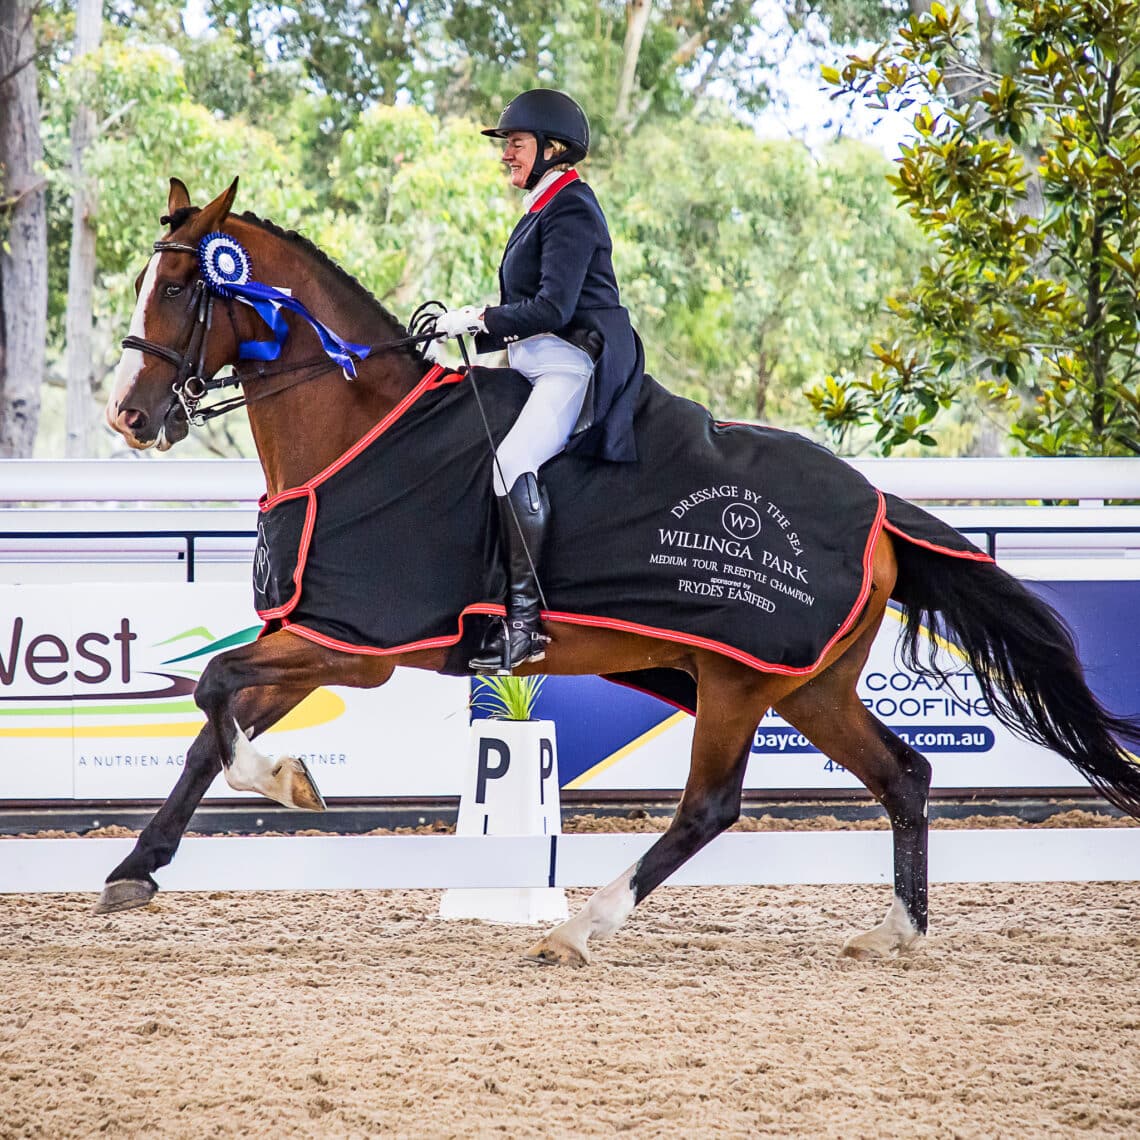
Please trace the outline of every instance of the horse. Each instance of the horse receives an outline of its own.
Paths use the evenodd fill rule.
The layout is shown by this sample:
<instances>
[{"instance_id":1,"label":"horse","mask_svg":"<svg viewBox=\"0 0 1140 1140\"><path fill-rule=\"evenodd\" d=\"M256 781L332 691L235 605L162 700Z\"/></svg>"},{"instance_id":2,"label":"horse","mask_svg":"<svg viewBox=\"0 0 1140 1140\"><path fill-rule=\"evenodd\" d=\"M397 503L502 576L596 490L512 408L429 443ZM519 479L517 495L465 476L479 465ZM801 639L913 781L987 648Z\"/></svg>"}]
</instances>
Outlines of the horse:
<instances>
[{"instance_id":1,"label":"horse","mask_svg":"<svg viewBox=\"0 0 1140 1140\"><path fill-rule=\"evenodd\" d=\"M1122 741L1140 739L1140 718L1111 714L1086 685L1071 635L1055 611L984 555L957 560L880 528L869 551L869 585L863 605L808 672L767 671L690 641L546 618L547 658L518 672L673 678L660 695L682 693L695 716L690 770L671 824L645 855L525 952L536 963L582 965L590 960L589 942L611 936L654 889L739 817L743 778L756 726L772 708L832 760L855 774L885 809L893 832L894 891L883 921L845 939L841 953L864 959L915 950L927 932L929 761L876 718L857 695L856 686L890 598L905 612L904 641L915 655L924 626L954 639L976 674L993 710L1015 730L1067 757L1113 804L1140 818L1140 770ZM233 365L243 393L226 406L245 405L270 498L306 483L394 413L433 367L400 324L367 289L306 240L250 213L232 214L238 179L204 207L194 207L184 183L171 178L164 231L136 284L137 304L106 408L107 423L133 448L167 450L186 436L210 377ZM324 802L301 759L265 757L253 741L320 685L379 687L400 667L444 671L448 655L441 645L416 645L391 653L362 653L325 645L271 624L257 641L214 656L197 684L196 701L206 718L173 791L105 882L96 914L145 906L159 889L151 874L171 861L198 802L220 769L233 789L256 791L288 807L321 811ZM287 284L316 320L359 342L383 337L376 350L352 360L355 379L347 383L339 364L316 348L311 322L290 312L278 359L270 364L239 360L241 344L265 336L264 314L208 288L200 255L204 238L225 234L247 252L261 279Z\"/></svg>"}]
</instances>

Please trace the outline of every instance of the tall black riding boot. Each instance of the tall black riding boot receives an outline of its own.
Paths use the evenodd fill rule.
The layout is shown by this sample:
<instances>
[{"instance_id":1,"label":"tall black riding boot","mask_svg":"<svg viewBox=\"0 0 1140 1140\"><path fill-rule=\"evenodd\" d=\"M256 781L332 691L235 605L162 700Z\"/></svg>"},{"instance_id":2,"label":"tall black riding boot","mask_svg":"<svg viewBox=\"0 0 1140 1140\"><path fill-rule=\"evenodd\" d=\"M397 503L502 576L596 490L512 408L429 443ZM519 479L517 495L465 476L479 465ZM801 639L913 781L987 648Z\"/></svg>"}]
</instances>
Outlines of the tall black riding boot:
<instances>
[{"instance_id":1,"label":"tall black riding boot","mask_svg":"<svg viewBox=\"0 0 1140 1140\"><path fill-rule=\"evenodd\" d=\"M499 625L495 636L484 643L480 653L468 663L474 672L509 673L523 663L543 660L548 639L541 631L541 597L535 575L539 568L549 516L548 500L534 473L525 473L517 479L507 496L497 498L500 532L505 550L508 578L507 616L505 627Z\"/></svg>"}]
</instances>

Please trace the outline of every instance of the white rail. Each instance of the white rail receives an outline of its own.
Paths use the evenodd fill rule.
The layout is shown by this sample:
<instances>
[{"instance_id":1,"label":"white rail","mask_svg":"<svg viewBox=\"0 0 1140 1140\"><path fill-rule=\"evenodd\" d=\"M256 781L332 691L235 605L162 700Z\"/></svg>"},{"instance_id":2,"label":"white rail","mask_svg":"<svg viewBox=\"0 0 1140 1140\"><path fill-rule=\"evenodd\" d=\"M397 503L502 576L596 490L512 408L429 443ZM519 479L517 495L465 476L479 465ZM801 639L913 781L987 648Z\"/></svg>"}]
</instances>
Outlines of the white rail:
<instances>
[{"instance_id":1,"label":"white rail","mask_svg":"<svg viewBox=\"0 0 1140 1140\"><path fill-rule=\"evenodd\" d=\"M98 501L183 503L256 501L265 489L259 465L255 460L185 460L158 458L143 460L0 460L0 502L85 502ZM1140 498L1140 459L1058 458L926 459L864 459L851 461L878 488L914 500L1018 500L1057 499L1095 500Z\"/></svg>"},{"instance_id":2,"label":"white rail","mask_svg":"<svg viewBox=\"0 0 1140 1140\"><path fill-rule=\"evenodd\" d=\"M164 890L284 890L602 886L636 861L659 836L651 834L500 837L410 836L189 838L182 843L177 860L157 875ZM930 835L930 881L936 882L1140 881L1140 828L933 830ZM885 883L891 882L891 837L888 832L835 831L721 835L667 881L667 885L746 885ZM131 851L131 839L14 839L0 841L0 893L98 891L103 876Z\"/></svg>"}]
</instances>

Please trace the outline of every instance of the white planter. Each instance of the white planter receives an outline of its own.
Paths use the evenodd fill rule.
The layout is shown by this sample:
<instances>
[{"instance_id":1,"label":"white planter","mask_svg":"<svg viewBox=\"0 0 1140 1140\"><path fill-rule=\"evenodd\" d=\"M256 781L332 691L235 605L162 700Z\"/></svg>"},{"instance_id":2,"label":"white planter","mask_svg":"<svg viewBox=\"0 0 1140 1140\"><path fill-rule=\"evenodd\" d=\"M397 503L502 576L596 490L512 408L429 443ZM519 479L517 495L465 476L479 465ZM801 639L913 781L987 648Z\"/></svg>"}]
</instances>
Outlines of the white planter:
<instances>
[{"instance_id":1,"label":"white planter","mask_svg":"<svg viewBox=\"0 0 1140 1140\"><path fill-rule=\"evenodd\" d=\"M553 835L561 832L559 786L555 725L553 721L508 721L477 720L471 724L468 761L457 821L458 835ZM531 925L563 920L569 916L563 888L449 889L443 893L439 916Z\"/></svg>"}]
</instances>

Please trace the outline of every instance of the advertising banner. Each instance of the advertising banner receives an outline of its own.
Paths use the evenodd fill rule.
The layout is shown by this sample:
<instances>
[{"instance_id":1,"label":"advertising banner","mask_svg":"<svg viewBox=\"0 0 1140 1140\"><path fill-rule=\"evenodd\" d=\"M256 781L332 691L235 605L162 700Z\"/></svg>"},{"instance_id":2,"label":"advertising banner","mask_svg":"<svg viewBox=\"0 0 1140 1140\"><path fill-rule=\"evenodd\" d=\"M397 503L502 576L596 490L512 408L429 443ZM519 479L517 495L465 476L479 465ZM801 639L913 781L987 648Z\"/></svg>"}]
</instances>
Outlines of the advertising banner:
<instances>
[{"instance_id":1,"label":"advertising banner","mask_svg":"<svg viewBox=\"0 0 1140 1140\"><path fill-rule=\"evenodd\" d=\"M0 587L0 801L163 799L179 775L188 748L205 721L192 699L196 681L212 655L257 637L248 586L240 584L122 584ZM303 755L325 797L458 796L466 779L469 681L399 669L391 681L375 691L319 688L258 742L271 755ZM882 721L932 760L935 788L1078 788L1085 782L1064 760L1006 731L987 708L973 675L951 656L948 685L905 669L894 654L901 615L891 608L859 684L859 696ZM561 786L574 790L680 790L687 775L693 718L641 693L591 677L549 677L535 713L556 723ZM1086 576L1032 584L1065 616L1076 633L1090 685L1110 709L1140 713L1140 580L1095 578ZM795 729L770 712L757 728L745 783L747 789L830 791L861 786L852 774L814 750ZM219 776L208 795L237 796Z\"/></svg>"},{"instance_id":2,"label":"advertising banner","mask_svg":"<svg viewBox=\"0 0 1140 1140\"><path fill-rule=\"evenodd\" d=\"M213 654L255 639L261 627L252 613L248 587L232 584L83 585L79 586L0 586L0 800L164 798L175 783L190 745L205 722L192 697L197 679ZM319 688L258 741L266 753L302 755L325 796L450 795L458 793L460 759L467 745L467 681L404 669L378 691ZM208 796L239 796L219 776Z\"/></svg>"}]
</instances>

